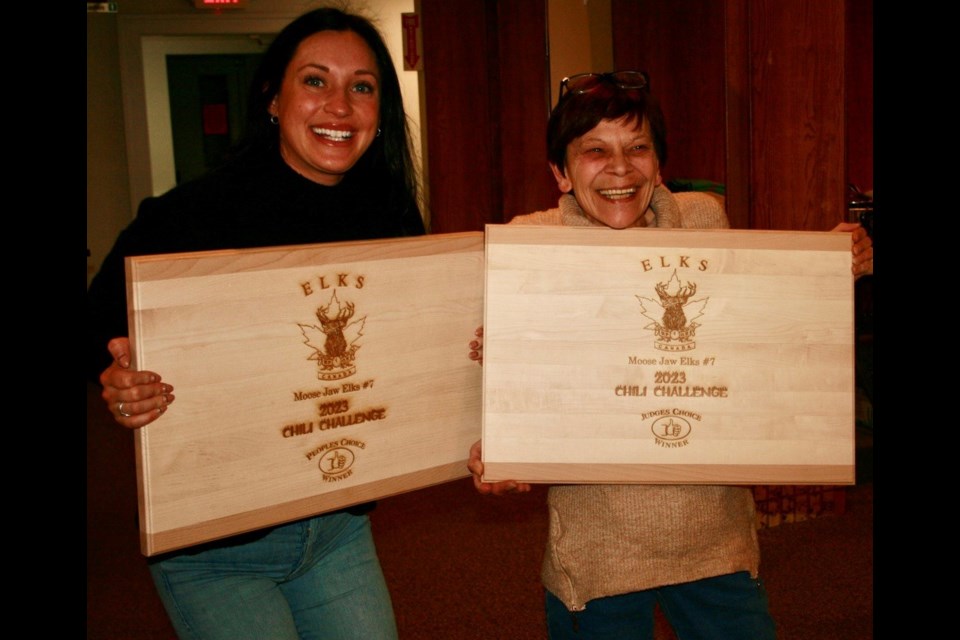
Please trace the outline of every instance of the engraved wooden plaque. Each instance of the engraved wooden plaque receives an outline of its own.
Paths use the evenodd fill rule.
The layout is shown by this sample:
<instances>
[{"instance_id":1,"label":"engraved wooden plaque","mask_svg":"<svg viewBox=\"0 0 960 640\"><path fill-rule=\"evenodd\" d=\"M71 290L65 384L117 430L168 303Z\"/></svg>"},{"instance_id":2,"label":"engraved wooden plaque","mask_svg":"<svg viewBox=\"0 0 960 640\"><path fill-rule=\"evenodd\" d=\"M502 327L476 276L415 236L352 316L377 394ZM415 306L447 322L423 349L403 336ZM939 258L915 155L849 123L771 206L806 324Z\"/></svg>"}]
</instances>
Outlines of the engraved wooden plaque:
<instances>
[{"instance_id":1,"label":"engraved wooden plaque","mask_svg":"<svg viewBox=\"0 0 960 640\"><path fill-rule=\"evenodd\" d=\"M854 315L850 233L725 230L611 229L487 225L486 232L486 273L483 381L483 459L487 481L511 479L540 483L852 484L854 480Z\"/></svg>"},{"instance_id":2,"label":"engraved wooden plaque","mask_svg":"<svg viewBox=\"0 0 960 640\"><path fill-rule=\"evenodd\" d=\"M176 401L164 415L135 434L142 552L148 556L467 476L468 447L481 436L481 368L467 357L469 341L482 321L483 287L483 233L474 232L387 240L136 257L126 260L130 332L135 367L158 372L175 387Z\"/></svg>"}]
</instances>

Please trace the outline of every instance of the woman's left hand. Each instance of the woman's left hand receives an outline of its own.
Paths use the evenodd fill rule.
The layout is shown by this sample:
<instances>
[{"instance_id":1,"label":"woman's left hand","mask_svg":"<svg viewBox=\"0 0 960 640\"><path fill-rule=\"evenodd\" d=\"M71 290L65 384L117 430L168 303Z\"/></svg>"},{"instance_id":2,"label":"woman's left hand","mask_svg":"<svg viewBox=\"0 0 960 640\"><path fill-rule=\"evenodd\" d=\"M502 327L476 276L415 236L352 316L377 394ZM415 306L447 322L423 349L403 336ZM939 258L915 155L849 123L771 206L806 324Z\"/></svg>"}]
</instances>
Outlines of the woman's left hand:
<instances>
[{"instance_id":1,"label":"woman's left hand","mask_svg":"<svg viewBox=\"0 0 960 640\"><path fill-rule=\"evenodd\" d=\"M865 229L859 223L840 223L831 231L852 232L852 271L856 279L865 275L873 275L873 244L872 240Z\"/></svg>"},{"instance_id":2,"label":"woman's left hand","mask_svg":"<svg viewBox=\"0 0 960 640\"><path fill-rule=\"evenodd\" d=\"M527 483L521 483L514 480L509 480L492 483L483 482L482 478L484 467L482 461L482 441L477 441L472 445L469 453L468 468L472 475L475 487L479 493L498 496L510 493L525 493L531 491L531 485Z\"/></svg>"}]
</instances>

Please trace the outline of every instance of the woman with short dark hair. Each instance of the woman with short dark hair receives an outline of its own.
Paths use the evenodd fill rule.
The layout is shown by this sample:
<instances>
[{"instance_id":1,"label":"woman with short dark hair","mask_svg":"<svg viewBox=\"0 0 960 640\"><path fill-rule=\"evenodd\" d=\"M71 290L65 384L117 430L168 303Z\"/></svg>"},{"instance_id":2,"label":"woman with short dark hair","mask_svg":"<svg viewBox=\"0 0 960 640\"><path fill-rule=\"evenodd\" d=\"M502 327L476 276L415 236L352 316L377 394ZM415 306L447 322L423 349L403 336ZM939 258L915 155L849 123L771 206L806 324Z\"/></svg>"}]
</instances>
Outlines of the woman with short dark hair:
<instances>
[{"instance_id":1,"label":"woman with short dark hair","mask_svg":"<svg viewBox=\"0 0 960 640\"><path fill-rule=\"evenodd\" d=\"M655 604L660 606L679 638L686 640L772 640L776 634L759 574L760 559L753 494L749 487L694 485L552 485L548 492L549 534L542 570L550 640L653 638ZM548 161L561 193L557 208L514 217L510 224L604 227L625 230L640 227L707 229L730 227L720 201L703 193L671 193L664 185L659 171L667 156L665 120L643 72L628 71L598 74L588 73L566 78L548 124ZM873 243L859 225L842 223L834 230L852 232L853 274L872 273ZM480 441L471 448L468 466L480 493L500 494L529 491L530 485L513 481L484 484ZM470 357L482 362L482 328L471 345Z\"/></svg>"}]
</instances>

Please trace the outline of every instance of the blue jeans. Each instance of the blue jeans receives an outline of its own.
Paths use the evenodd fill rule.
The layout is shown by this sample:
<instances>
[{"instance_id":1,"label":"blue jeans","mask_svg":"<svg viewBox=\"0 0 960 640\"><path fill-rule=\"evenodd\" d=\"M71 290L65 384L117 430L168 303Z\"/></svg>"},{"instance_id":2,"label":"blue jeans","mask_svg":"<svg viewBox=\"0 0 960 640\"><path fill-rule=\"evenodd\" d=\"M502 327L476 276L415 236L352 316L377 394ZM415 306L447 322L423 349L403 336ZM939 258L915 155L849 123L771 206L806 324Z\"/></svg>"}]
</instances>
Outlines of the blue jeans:
<instances>
[{"instance_id":1,"label":"blue jeans","mask_svg":"<svg viewBox=\"0 0 960 640\"><path fill-rule=\"evenodd\" d=\"M390 598L375 549L368 516L337 512L282 525L273 529L181 551L151 560L150 569L158 591L180 640L311 639L334 640L397 640L397 631Z\"/></svg>"},{"instance_id":2,"label":"blue jeans","mask_svg":"<svg viewBox=\"0 0 960 640\"><path fill-rule=\"evenodd\" d=\"M654 606L658 602L679 640L774 640L776 636L774 621L769 613L767 595L759 579L752 579L747 571L620 595L590 600L583 611L571 612L550 592L546 592L546 609L550 640L651 640L654 636Z\"/></svg>"}]
</instances>

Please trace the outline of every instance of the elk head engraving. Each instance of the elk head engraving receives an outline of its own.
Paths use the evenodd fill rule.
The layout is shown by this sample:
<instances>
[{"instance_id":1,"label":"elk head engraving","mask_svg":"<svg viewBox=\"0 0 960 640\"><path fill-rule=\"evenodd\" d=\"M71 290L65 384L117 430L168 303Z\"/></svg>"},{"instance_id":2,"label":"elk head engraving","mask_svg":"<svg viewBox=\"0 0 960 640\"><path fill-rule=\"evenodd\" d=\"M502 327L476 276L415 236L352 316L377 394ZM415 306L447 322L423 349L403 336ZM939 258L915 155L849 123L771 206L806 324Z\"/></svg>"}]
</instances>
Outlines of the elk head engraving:
<instances>
[{"instance_id":1,"label":"elk head engraving","mask_svg":"<svg viewBox=\"0 0 960 640\"><path fill-rule=\"evenodd\" d=\"M670 295L666 290L666 285L662 283L657 284L655 288L661 300L664 309L663 322L663 326L670 330L681 330L686 326L687 320L683 310L683 307L691 296L695 294L696 290L696 284L688 282L685 287L681 287L675 295Z\"/></svg>"},{"instance_id":2,"label":"elk head engraving","mask_svg":"<svg viewBox=\"0 0 960 640\"><path fill-rule=\"evenodd\" d=\"M324 347L325 354L330 357L341 357L347 350L347 343L343 333L343 329L354 314L354 304L349 302L340 308L336 316L331 318L327 315L332 304L325 307L319 307L315 313L321 324L321 330L326 336Z\"/></svg>"}]
</instances>

